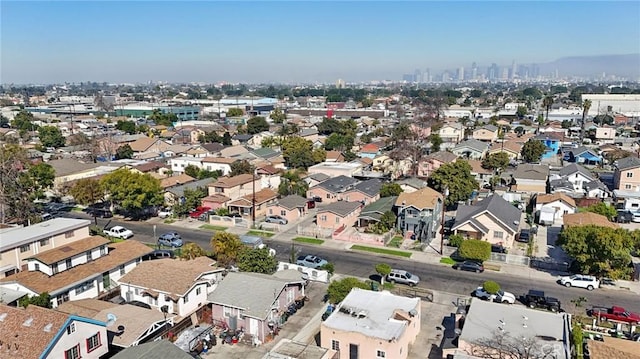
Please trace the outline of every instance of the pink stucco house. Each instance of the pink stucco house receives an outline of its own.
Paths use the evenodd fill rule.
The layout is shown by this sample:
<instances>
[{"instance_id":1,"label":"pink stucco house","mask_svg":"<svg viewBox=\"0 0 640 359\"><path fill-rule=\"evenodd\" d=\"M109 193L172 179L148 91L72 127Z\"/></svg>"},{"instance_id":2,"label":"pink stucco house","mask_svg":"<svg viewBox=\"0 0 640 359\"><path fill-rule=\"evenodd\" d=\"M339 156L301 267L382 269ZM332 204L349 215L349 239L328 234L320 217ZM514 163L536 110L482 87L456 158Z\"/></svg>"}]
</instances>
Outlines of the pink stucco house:
<instances>
[{"instance_id":1,"label":"pink stucco house","mask_svg":"<svg viewBox=\"0 0 640 359\"><path fill-rule=\"evenodd\" d=\"M336 177L331 178L312 187L307 192L307 198L312 198L317 197L321 199L323 203L332 203L341 199L342 194L352 189L359 181L351 177L341 175Z\"/></svg>"},{"instance_id":2,"label":"pink stucco house","mask_svg":"<svg viewBox=\"0 0 640 359\"><path fill-rule=\"evenodd\" d=\"M296 270L283 270L270 275L246 272L229 272L214 291L208 295L208 301L211 305L212 320L223 321L232 329L244 328L246 333L255 336L263 342L276 326L284 323L282 316L290 305L301 299L305 296L305 282L302 278L302 273Z\"/></svg>"},{"instance_id":3,"label":"pink stucco house","mask_svg":"<svg viewBox=\"0 0 640 359\"><path fill-rule=\"evenodd\" d=\"M283 217L287 219L289 223L293 223L302 217L307 213L307 200L301 196L295 195L290 195L280 199L275 203L271 204L267 206L267 215L278 215Z\"/></svg>"},{"instance_id":4,"label":"pink stucco house","mask_svg":"<svg viewBox=\"0 0 640 359\"><path fill-rule=\"evenodd\" d=\"M341 358L385 358L404 359L408 357L409 346L414 343L421 328L421 310L420 299L394 295L387 291L379 292L354 288L322 324L320 329L321 347L338 351Z\"/></svg>"},{"instance_id":5,"label":"pink stucco house","mask_svg":"<svg viewBox=\"0 0 640 359\"><path fill-rule=\"evenodd\" d=\"M371 179L358 183L338 197L344 201L355 202L360 202L366 205L372 203L376 201L380 198L380 190L382 186L382 182L378 179Z\"/></svg>"},{"instance_id":6,"label":"pink stucco house","mask_svg":"<svg viewBox=\"0 0 640 359\"><path fill-rule=\"evenodd\" d=\"M329 229L347 228L355 225L362 207L362 202L353 202L339 201L328 205L326 207L318 209L317 218L317 223L318 227Z\"/></svg>"},{"instance_id":7,"label":"pink stucco house","mask_svg":"<svg viewBox=\"0 0 640 359\"><path fill-rule=\"evenodd\" d=\"M440 151L431 154L425 158L419 163L418 168L418 177L428 177L443 164L448 163L455 162L457 156L450 152L444 151Z\"/></svg>"}]
</instances>

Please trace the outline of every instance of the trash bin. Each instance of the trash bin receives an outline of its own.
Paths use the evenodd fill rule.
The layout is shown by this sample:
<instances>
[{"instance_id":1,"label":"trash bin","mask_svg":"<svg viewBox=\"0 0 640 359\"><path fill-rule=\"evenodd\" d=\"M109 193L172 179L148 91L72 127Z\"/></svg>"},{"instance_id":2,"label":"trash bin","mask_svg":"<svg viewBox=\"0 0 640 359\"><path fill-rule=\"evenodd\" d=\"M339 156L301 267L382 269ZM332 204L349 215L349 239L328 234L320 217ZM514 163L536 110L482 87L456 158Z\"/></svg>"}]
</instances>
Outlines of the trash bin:
<instances>
[{"instance_id":1,"label":"trash bin","mask_svg":"<svg viewBox=\"0 0 640 359\"><path fill-rule=\"evenodd\" d=\"M379 285L377 282L372 281L371 284L371 290L374 291L378 291Z\"/></svg>"}]
</instances>

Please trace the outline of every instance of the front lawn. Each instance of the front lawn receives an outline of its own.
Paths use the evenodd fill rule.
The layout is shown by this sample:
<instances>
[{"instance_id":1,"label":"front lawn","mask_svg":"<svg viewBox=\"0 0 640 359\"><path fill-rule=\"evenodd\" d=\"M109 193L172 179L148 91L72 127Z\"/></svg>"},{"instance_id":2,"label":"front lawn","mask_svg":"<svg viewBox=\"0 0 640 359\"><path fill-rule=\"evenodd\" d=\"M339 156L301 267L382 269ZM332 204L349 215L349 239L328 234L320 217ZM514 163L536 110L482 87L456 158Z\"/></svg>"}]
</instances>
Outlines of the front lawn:
<instances>
[{"instance_id":1,"label":"front lawn","mask_svg":"<svg viewBox=\"0 0 640 359\"><path fill-rule=\"evenodd\" d=\"M396 250L392 250L384 248L373 247L358 245L353 245L350 249L369 252L373 253L384 254L388 255L399 256L407 258L410 258L412 254L411 252L400 251Z\"/></svg>"},{"instance_id":2,"label":"front lawn","mask_svg":"<svg viewBox=\"0 0 640 359\"><path fill-rule=\"evenodd\" d=\"M226 231L227 229L227 227L221 226L212 225L208 224L205 224L199 227L201 229L216 231Z\"/></svg>"},{"instance_id":3,"label":"front lawn","mask_svg":"<svg viewBox=\"0 0 640 359\"><path fill-rule=\"evenodd\" d=\"M403 241L403 237L401 236L394 236L389 242L386 246L391 247L400 248L401 245Z\"/></svg>"},{"instance_id":4,"label":"front lawn","mask_svg":"<svg viewBox=\"0 0 640 359\"><path fill-rule=\"evenodd\" d=\"M251 235L269 238L274 236L276 234L273 232L264 231L256 230L251 230L246 233L247 235Z\"/></svg>"},{"instance_id":5,"label":"front lawn","mask_svg":"<svg viewBox=\"0 0 640 359\"><path fill-rule=\"evenodd\" d=\"M444 257L440 259L440 263L446 264L448 265L452 265L457 263L458 262L449 257Z\"/></svg>"},{"instance_id":6,"label":"front lawn","mask_svg":"<svg viewBox=\"0 0 640 359\"><path fill-rule=\"evenodd\" d=\"M297 237L292 240L295 242L305 243L307 244L322 245L324 242L324 240L314 238L304 237Z\"/></svg>"}]
</instances>

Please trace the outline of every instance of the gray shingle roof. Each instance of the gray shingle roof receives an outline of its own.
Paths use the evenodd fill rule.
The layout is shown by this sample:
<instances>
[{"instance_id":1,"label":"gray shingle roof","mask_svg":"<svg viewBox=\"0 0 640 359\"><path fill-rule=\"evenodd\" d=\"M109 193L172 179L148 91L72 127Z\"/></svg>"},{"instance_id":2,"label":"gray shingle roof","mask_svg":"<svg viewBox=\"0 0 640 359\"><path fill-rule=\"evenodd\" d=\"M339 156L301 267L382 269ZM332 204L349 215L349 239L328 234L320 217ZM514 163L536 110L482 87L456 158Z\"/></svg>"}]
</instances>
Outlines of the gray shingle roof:
<instances>
[{"instance_id":1,"label":"gray shingle roof","mask_svg":"<svg viewBox=\"0 0 640 359\"><path fill-rule=\"evenodd\" d=\"M262 319L267 318L273 304L288 283L303 282L302 278L298 281L293 281L279 278L269 275L257 273L250 273L230 272L219 284L212 294L208 294L208 301L212 303L222 305L245 309L244 315ZM252 295L247 295L249 291Z\"/></svg>"},{"instance_id":2,"label":"gray shingle roof","mask_svg":"<svg viewBox=\"0 0 640 359\"><path fill-rule=\"evenodd\" d=\"M296 195L290 195L283 198L279 199L277 204L281 207L288 209L293 209L306 206L307 200L304 198L300 196Z\"/></svg>"},{"instance_id":3,"label":"gray shingle roof","mask_svg":"<svg viewBox=\"0 0 640 359\"><path fill-rule=\"evenodd\" d=\"M171 342L164 340L160 340L129 347L121 351L111 358L114 359L137 359L141 358L150 359L189 359L193 357Z\"/></svg>"},{"instance_id":4,"label":"gray shingle roof","mask_svg":"<svg viewBox=\"0 0 640 359\"><path fill-rule=\"evenodd\" d=\"M189 183L169 188L167 191L173 194L178 197L184 196L184 191L187 189L193 190L199 187L204 187L202 188L207 189L209 184L213 182L213 178L207 178L196 181L190 182Z\"/></svg>"},{"instance_id":5,"label":"gray shingle roof","mask_svg":"<svg viewBox=\"0 0 640 359\"><path fill-rule=\"evenodd\" d=\"M339 201L330 204L318 210L318 212L331 212L343 217L354 211L356 209L361 206L361 202L355 202Z\"/></svg>"},{"instance_id":6,"label":"gray shingle roof","mask_svg":"<svg viewBox=\"0 0 640 359\"><path fill-rule=\"evenodd\" d=\"M585 184L584 183L584 188L588 191L590 191L598 188L603 190L607 190L607 188L601 181L597 180L594 180Z\"/></svg>"},{"instance_id":7,"label":"gray shingle roof","mask_svg":"<svg viewBox=\"0 0 640 359\"><path fill-rule=\"evenodd\" d=\"M557 179L549 181L549 185L552 191L558 190L561 189L565 189L569 191L573 191L574 190L573 183L569 182L568 180L564 178L559 178L561 179Z\"/></svg>"},{"instance_id":8,"label":"gray shingle roof","mask_svg":"<svg viewBox=\"0 0 640 359\"><path fill-rule=\"evenodd\" d=\"M475 139L470 139L459 143L456 147L455 145L455 149L465 148L466 147L475 150L479 152L482 152L488 149L488 144L485 142L480 141Z\"/></svg>"},{"instance_id":9,"label":"gray shingle roof","mask_svg":"<svg viewBox=\"0 0 640 359\"><path fill-rule=\"evenodd\" d=\"M382 214L387 211L391 211L397 199L397 196L392 196L388 197L384 197L368 205L363 208L359 217L361 218L365 217L374 219L379 220Z\"/></svg>"},{"instance_id":10,"label":"gray shingle roof","mask_svg":"<svg viewBox=\"0 0 640 359\"><path fill-rule=\"evenodd\" d=\"M592 179L594 178L591 172L589 171L585 168L575 163L571 163L560 170L559 173L562 177L566 177L572 175L573 175L577 172L583 175L588 178Z\"/></svg>"},{"instance_id":11,"label":"gray shingle roof","mask_svg":"<svg viewBox=\"0 0 640 359\"><path fill-rule=\"evenodd\" d=\"M481 222L475 220L475 218L482 213L488 212L493 216L495 220L500 221L515 233L518 229L521 213L521 211L498 195L494 194L478 202L474 205L469 206L465 205L458 206L458 208L454 225L451 229L455 229L461 226L465 223L474 220L472 223L477 224Z\"/></svg>"},{"instance_id":12,"label":"gray shingle roof","mask_svg":"<svg viewBox=\"0 0 640 359\"><path fill-rule=\"evenodd\" d=\"M513 175L514 178L537 180L547 180L549 173L549 168L545 165L524 164L520 164L517 168Z\"/></svg>"},{"instance_id":13,"label":"gray shingle roof","mask_svg":"<svg viewBox=\"0 0 640 359\"><path fill-rule=\"evenodd\" d=\"M358 181L356 179L342 175L332 178L321 183L315 186L318 187L323 188L333 193L340 193L352 188Z\"/></svg>"},{"instance_id":14,"label":"gray shingle roof","mask_svg":"<svg viewBox=\"0 0 640 359\"><path fill-rule=\"evenodd\" d=\"M382 186L382 182L378 179L370 179L359 183L354 186L355 189L366 194L370 197L373 197L379 193Z\"/></svg>"},{"instance_id":15,"label":"gray shingle roof","mask_svg":"<svg viewBox=\"0 0 640 359\"><path fill-rule=\"evenodd\" d=\"M492 132L496 132L498 129L498 127L488 124L490 125L486 125L482 127L487 130Z\"/></svg>"},{"instance_id":16,"label":"gray shingle roof","mask_svg":"<svg viewBox=\"0 0 640 359\"><path fill-rule=\"evenodd\" d=\"M639 158L633 156L620 159L616 162L616 167L620 170L625 170L633 168L640 167L640 158Z\"/></svg>"}]
</instances>

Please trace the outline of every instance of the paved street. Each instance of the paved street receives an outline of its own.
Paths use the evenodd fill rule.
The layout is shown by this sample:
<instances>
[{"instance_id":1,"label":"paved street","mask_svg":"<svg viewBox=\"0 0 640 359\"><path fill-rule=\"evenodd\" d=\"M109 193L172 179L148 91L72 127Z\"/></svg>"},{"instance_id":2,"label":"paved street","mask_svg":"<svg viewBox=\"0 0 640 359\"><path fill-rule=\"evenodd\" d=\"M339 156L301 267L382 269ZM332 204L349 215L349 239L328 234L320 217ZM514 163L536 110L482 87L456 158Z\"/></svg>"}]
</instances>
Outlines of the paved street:
<instances>
[{"instance_id":1,"label":"paved street","mask_svg":"<svg viewBox=\"0 0 640 359\"><path fill-rule=\"evenodd\" d=\"M383 256L349 250L350 243L328 240L321 246L307 245L295 243L295 252L315 254L326 258L335 264L336 273L352 276L367 278L375 273L374 268L375 264L385 262L396 268L404 269L418 275L421 279L420 287L461 295L467 295L485 280L495 280L506 290L519 295L533 288L543 290L549 295L559 298L568 312L574 310L571 300L582 296L588 299L588 305L620 305L630 310L640 312L640 303L639 299L640 287L638 283L617 282L618 287L627 287L634 290L604 288L589 292L582 289L562 287L555 283L558 274L544 272L521 266L501 264L500 272L487 271L481 274L454 271L450 266L439 263L439 256L430 253L414 252L410 260L392 256ZM205 248L210 248L210 240L215 232L198 229L204 222L184 220L168 225L154 218L156 226L156 235L171 230L177 230L187 242L194 242ZM282 261L288 261L294 235L287 231L264 241L277 251L277 258ZM135 232L133 239L154 244L153 233L153 223L122 221L113 218L112 224L119 223ZM246 233L247 229L229 229L228 231L240 234ZM104 225L108 220L99 220L99 224ZM71 213L80 216L84 214Z\"/></svg>"}]
</instances>

